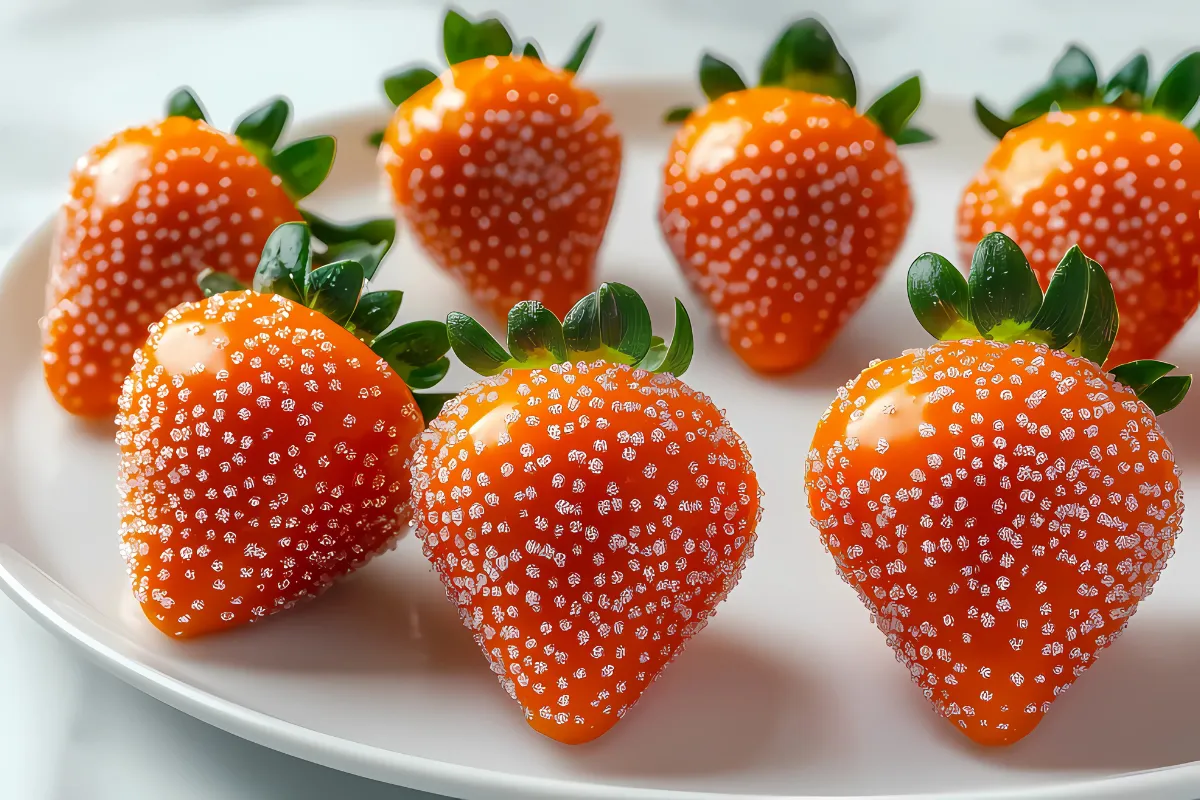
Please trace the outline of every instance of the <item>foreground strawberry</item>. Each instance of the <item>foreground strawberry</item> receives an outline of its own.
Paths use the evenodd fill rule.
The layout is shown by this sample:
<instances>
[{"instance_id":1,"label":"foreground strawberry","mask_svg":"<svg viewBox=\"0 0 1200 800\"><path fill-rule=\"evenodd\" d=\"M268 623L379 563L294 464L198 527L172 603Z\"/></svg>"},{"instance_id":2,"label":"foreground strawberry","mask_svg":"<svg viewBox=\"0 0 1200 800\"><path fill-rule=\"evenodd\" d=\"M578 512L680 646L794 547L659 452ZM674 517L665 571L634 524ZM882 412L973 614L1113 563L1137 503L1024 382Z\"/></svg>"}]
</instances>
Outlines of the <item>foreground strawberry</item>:
<instances>
[{"instance_id":1,"label":"foreground strawberry","mask_svg":"<svg viewBox=\"0 0 1200 800\"><path fill-rule=\"evenodd\" d=\"M1044 297L1019 246L998 232L985 237L974 254L968 283L943 257L925 253L909 269L909 293L914 311L938 344L870 365L844 387L818 425L807 463L806 483L812 519L844 580L853 585L895 653L938 712L977 743L1000 745L1018 741L1036 726L1054 700L1116 639L1167 563L1183 517L1180 474L1157 417L1177 405L1190 386L1191 376L1167 376L1173 365L1155 361L1137 361L1106 372L1102 367L1117 332L1117 312L1104 270L1075 247L1066 252Z\"/></svg>"},{"instance_id":2,"label":"foreground strawberry","mask_svg":"<svg viewBox=\"0 0 1200 800\"><path fill-rule=\"evenodd\" d=\"M912 212L911 192L895 146L930 140L929 134L908 125L921 100L920 77L912 76L878 98L864 113L857 113L854 75L826 29L810 18L793 24L778 38L763 64L759 86L749 88L733 67L706 53L700 63L700 83L710 103L698 110L684 108L671 111L667 119L684 121L665 164L660 217L661 229L683 273L715 310L721 333L740 358L756 371L771 372L799 370L817 359L876 284L905 237Z\"/></svg>"},{"instance_id":3,"label":"foreground strawberry","mask_svg":"<svg viewBox=\"0 0 1200 800\"><path fill-rule=\"evenodd\" d=\"M670 346L652 338L649 314L639 296L626 286L608 283L579 302L563 323L534 301L520 303L510 312L507 351L470 318L453 313L447 321L451 344L462 362L488 376L449 401L419 439L412 463L414 517L424 548L504 688L521 704L527 721L537 732L566 743L581 743L602 735L622 717L694 633L699 632L737 581L752 550L759 513L759 488L746 446L717 407L679 379L692 356L691 326L684 308L678 302L675 333Z\"/></svg>"},{"instance_id":4,"label":"foreground strawberry","mask_svg":"<svg viewBox=\"0 0 1200 800\"><path fill-rule=\"evenodd\" d=\"M599 99L574 80L597 30L589 30L563 68L544 64L531 41L518 50L505 26L497 18L473 22L450 10L444 20L444 47L449 69L440 76L426 66L409 67L385 79L385 91L398 108L382 139L379 161L390 184L397 209L432 259L469 291L473 299L502 319L512 305L523 298L537 299L560 316L592 288L595 263L617 188L622 151L620 138Z\"/></svg>"},{"instance_id":5,"label":"foreground strawberry","mask_svg":"<svg viewBox=\"0 0 1200 800\"><path fill-rule=\"evenodd\" d=\"M230 135L210 126L195 96L184 88L169 98L166 118L155 124L127 129L89 151L72 171L69 198L59 213L53 247L43 331L44 377L55 399L69 412L87 417L112 417L121 385L150 324L180 302L200 299L195 277L208 266L248 281L269 234L281 223L302 219L295 203L318 187L330 169L335 150L332 136L303 139L276 150L276 144L290 116L290 103L278 97L244 115ZM339 247L363 237L385 250L394 235L394 223L380 219L355 227L340 227L315 218L327 244Z\"/></svg>"},{"instance_id":6,"label":"foreground strawberry","mask_svg":"<svg viewBox=\"0 0 1200 800\"><path fill-rule=\"evenodd\" d=\"M357 261L338 261L313 269L309 229L301 222L278 227L267 242L250 291L239 288L232 277L212 273L201 278L208 299L178 306L153 327L145 346L136 353L119 402L121 548L136 595L148 619L166 635L185 638L233 627L292 606L367 562L402 533L409 519L409 476L404 464L424 422L410 389L435 384L448 368L446 330L441 322L412 322L384 333L399 309L401 294L393 290L359 294L370 271Z\"/></svg>"},{"instance_id":7,"label":"foreground strawberry","mask_svg":"<svg viewBox=\"0 0 1200 800\"><path fill-rule=\"evenodd\" d=\"M1200 244L1194 231L1200 215L1200 139L1184 123L1200 95L1200 53L1190 53L1169 69L1155 91L1149 91L1147 56L1138 53L1102 85L1092 61L1079 47L1071 47L1055 66L1046 84L1032 91L1005 121L976 100L979 121L1002 141L964 191L958 214L958 235L965 256L986 232L1001 231L1019 243L1044 287L1070 246L1078 244L1103 263L1113 284L1121 314L1121 332L1112 351L1113 362L1157 356L1194 313L1200 300Z\"/></svg>"}]
</instances>

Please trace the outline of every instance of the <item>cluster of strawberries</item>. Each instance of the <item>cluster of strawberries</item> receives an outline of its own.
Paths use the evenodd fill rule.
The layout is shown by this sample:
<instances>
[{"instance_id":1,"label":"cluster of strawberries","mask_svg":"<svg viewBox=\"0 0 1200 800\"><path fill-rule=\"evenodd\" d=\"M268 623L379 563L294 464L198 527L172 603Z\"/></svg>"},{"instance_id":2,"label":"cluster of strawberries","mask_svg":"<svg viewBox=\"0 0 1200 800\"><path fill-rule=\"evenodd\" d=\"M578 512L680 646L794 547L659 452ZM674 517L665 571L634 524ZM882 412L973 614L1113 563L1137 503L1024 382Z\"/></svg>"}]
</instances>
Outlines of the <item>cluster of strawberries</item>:
<instances>
[{"instance_id":1,"label":"cluster of strawberries","mask_svg":"<svg viewBox=\"0 0 1200 800\"><path fill-rule=\"evenodd\" d=\"M67 412L118 422L121 553L147 619L172 638L217 632L292 607L391 547L410 525L494 671L535 729L562 742L585 742L610 729L734 587L754 546L761 494L746 445L713 401L679 380L693 358L691 319L679 301L671 341L653 335L648 307L629 286L594 283L595 262L618 186L623 145L609 112L575 77L596 32L587 32L563 68L545 63L535 42L517 43L502 22L447 13L443 30L447 68L407 67L384 81L397 112L377 141L398 212L427 253L508 326L504 345L466 314L394 326L403 294L369 287L397 231L389 218L341 225L296 207L329 173L336 148L330 136L279 144L291 107L278 98L246 114L228 134L213 128L190 91L174 94L163 122L122 132L79 160L57 227L44 328L45 382ZM936 710L977 742L1009 744L1032 730L1053 701L1118 635L1170 558L1183 511L1178 469L1156 417L1180 403L1191 382L1154 357L1195 311L1200 293L1200 142L1181 122L1200 98L1200 58L1188 55L1150 93L1146 58L1138 56L1102 85L1088 56L1073 47L1006 121L979 103L980 120L1003 141L963 195L958 228L970 274L929 252L910 265L907 290L915 315L938 343L869 366L844 386L818 424L804 473L813 523L844 577ZM910 124L922 94L914 75L858 112L854 75L824 26L806 19L787 28L766 54L757 87L720 59L705 54L699 73L708 104L667 114L682 125L666 160L659 223L668 246L734 352L758 372L798 371L816 359L872 290L904 240L914 204L897 147L933 138ZM484 377L456 394L430 392L448 373L450 353ZM1141 359L1108 368L1110 353Z\"/></svg>"}]
</instances>

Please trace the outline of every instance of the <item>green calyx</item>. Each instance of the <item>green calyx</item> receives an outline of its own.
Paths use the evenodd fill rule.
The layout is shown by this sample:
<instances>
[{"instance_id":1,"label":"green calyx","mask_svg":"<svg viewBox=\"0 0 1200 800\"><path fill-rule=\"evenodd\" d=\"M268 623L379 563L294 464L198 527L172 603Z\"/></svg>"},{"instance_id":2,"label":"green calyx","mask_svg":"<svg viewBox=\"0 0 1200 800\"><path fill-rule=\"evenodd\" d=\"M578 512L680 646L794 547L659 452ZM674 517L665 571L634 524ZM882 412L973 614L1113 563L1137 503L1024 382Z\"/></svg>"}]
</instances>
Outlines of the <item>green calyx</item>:
<instances>
[{"instance_id":1,"label":"green calyx","mask_svg":"<svg viewBox=\"0 0 1200 800\"><path fill-rule=\"evenodd\" d=\"M297 222L281 224L267 240L250 288L228 275L205 269L196 279L205 296L251 288L256 292L280 295L326 316L356 336L391 367L413 390L434 387L445 375L451 364L446 355L450 348L444 323L428 320L407 323L390 329L401 306L403 293L395 290L367 291L367 283L375 273L394 236L394 223L389 231L382 220L370 220L359 225L342 226L315 218L315 223ZM349 237L364 233L387 234L387 238L372 243ZM314 233L324 234L323 242L314 241ZM364 258L345 257L356 252L363 252ZM324 245L323 252L316 252L316 245Z\"/></svg>"},{"instance_id":2,"label":"green calyx","mask_svg":"<svg viewBox=\"0 0 1200 800\"><path fill-rule=\"evenodd\" d=\"M806 18L790 24L772 44L760 68L759 86L778 86L836 98L855 108L858 101L857 87L852 67L839 50L831 32L818 19ZM925 131L909 124L921 101L920 76L914 75L903 80L874 100L867 108L865 115L875 121L887 136L900 145L932 141L934 137ZM699 71L701 88L709 101L747 88L748 84L735 66L712 54L704 53L701 59ZM664 118L667 123L681 122L693 112L692 106L680 106L669 110Z\"/></svg>"},{"instance_id":3,"label":"green calyx","mask_svg":"<svg viewBox=\"0 0 1200 800\"><path fill-rule=\"evenodd\" d=\"M1046 345L1103 366L1114 343L1120 320L1114 293L1102 266L1074 246L1061 259L1043 295L1035 273L1017 243L1000 232L987 234L976 248L967 278L945 258L935 253L923 253L911 264L908 274L908 295L913 312L924 329L938 340L985 339L1006 342L1023 341ZM1191 384L1191 376L1167 376L1175 366L1155 361L1135 361L1112 369L1113 377L1131 387L1156 415L1170 410L1181 401Z\"/></svg>"},{"instance_id":4,"label":"green calyx","mask_svg":"<svg viewBox=\"0 0 1200 800\"><path fill-rule=\"evenodd\" d=\"M293 141L282 147L277 146L291 116L291 104L285 97L275 97L244 114L235 124L233 132L250 152L280 178L287 193L295 201L299 201L317 189L329 174L335 157L336 145L333 136L321 135ZM171 94L166 103L166 117L178 116L208 123L209 119L196 94L189 87L182 87Z\"/></svg>"},{"instance_id":5,"label":"green calyx","mask_svg":"<svg viewBox=\"0 0 1200 800\"><path fill-rule=\"evenodd\" d=\"M1104 106L1148 112L1181 122L1187 117L1200 99L1200 51L1185 54L1167 70L1157 87L1151 90L1149 60L1143 52L1136 53L1112 74L1106 82L1101 82L1094 60L1080 46L1072 44L1058 59L1044 82L1025 94L1006 118L992 110L978 97L975 101L975 113L981 125L998 139L1011 130L1036 119L1053 110L1074 110Z\"/></svg>"},{"instance_id":6,"label":"green calyx","mask_svg":"<svg viewBox=\"0 0 1200 800\"><path fill-rule=\"evenodd\" d=\"M653 335L650 314L645 303L635 290L620 283L604 283L597 291L582 298L561 321L548 309L536 301L522 301L511 309L508 316L507 349L493 338L481 324L465 314L454 312L447 317L446 326L451 348L465 365L481 375L495 375L507 369L530 369L568 362L605 360L658 373L685 374L695 351L691 323L685 306L677 299L674 334L670 343Z\"/></svg>"},{"instance_id":7,"label":"green calyx","mask_svg":"<svg viewBox=\"0 0 1200 800\"><path fill-rule=\"evenodd\" d=\"M453 9L448 9L443 21L443 48L447 64L452 66L463 62L490 56L504 57L515 56L543 61L540 48L534 40L516 41L504 21L497 17L490 16L475 20ZM396 107L438 78L437 69L418 64L402 68L386 76L383 82L384 93ZM585 60L599 29L599 25L592 25L582 34L561 68L568 73L577 73Z\"/></svg>"}]
</instances>

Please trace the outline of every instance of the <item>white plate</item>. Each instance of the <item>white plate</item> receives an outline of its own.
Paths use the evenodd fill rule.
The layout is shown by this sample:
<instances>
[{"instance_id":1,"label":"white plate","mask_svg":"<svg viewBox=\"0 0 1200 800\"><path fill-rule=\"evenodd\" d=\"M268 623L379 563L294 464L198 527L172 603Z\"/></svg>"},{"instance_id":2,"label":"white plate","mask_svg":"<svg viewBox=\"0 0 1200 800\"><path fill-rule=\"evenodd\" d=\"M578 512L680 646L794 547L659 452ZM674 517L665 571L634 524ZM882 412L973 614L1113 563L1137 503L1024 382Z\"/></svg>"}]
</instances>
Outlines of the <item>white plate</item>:
<instances>
[{"instance_id":1,"label":"white plate","mask_svg":"<svg viewBox=\"0 0 1200 800\"><path fill-rule=\"evenodd\" d=\"M722 403L751 448L766 498L756 555L721 612L624 721L598 742L578 747L561 746L532 732L499 687L411 538L315 602L248 628L185 644L165 639L144 620L126 584L116 545L115 450L108 425L83 425L60 412L41 383L37 331L47 259L48 227L37 231L0 275L0 584L26 610L126 681L182 710L248 739L327 766L412 787L468 798L582 797L593 798L885 796L1024 798L1194 798L1200 794L1200 545L1185 535L1174 561L1124 637L1054 707L1038 731L1008 750L979 750L935 715L900 667L809 527L801 489L803 461L815 423L837 386L873 357L886 357L927 340L909 313L903 290L905 265L923 249L953 254L951 232L957 193L989 147L968 118L965 101L927 103L920 119L942 136L941 144L904 153L919 204L907 246L883 284L822 361L804 374L772 381L754 376L716 342L699 302L690 302L698 328L698 355L687 379ZM604 92L626 136L627 154L618 207L608 234L600 274L641 288L662 328L670 327L672 295L689 297L660 240L654 215L660 168L671 133L656 122L662 108L693 96L689 86L610 86ZM316 199L323 211L349 216L386 210L370 152L362 142L381 117L366 113L310 127L338 134L342 146L335 175ZM380 284L405 288L404 319L441 315L465 301L403 238L382 272ZM1190 492L1198 490L1200 428L1188 422L1200 402L1193 397L1165 420ZM1189 370L1200 366L1200 338L1194 327L1167 353Z\"/></svg>"}]
</instances>

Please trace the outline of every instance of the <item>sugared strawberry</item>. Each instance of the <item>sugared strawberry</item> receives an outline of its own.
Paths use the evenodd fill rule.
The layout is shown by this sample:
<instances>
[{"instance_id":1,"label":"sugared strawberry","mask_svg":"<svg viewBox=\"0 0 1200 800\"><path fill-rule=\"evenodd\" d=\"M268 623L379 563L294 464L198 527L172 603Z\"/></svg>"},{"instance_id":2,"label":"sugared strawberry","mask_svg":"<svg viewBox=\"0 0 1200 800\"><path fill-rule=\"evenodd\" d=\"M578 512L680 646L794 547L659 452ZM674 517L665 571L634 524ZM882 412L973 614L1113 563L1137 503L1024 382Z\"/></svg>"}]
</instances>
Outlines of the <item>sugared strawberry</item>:
<instances>
[{"instance_id":1,"label":"sugared strawberry","mask_svg":"<svg viewBox=\"0 0 1200 800\"><path fill-rule=\"evenodd\" d=\"M567 744L595 739L616 724L690 638L702 628L737 581L754 545L760 493L746 446L716 405L678 379L693 355L690 321L679 303L672 345L652 340L649 314L637 293L620 284L606 284L572 309L563 326L549 310L535 302L521 302L510 312L507 351L470 318L454 313L447 320L452 347L463 362L488 376L449 401L419 439L413 461L413 515L426 552L505 690L521 705L527 722L538 732Z\"/></svg>"},{"instance_id":2,"label":"sugared strawberry","mask_svg":"<svg viewBox=\"0 0 1200 800\"><path fill-rule=\"evenodd\" d=\"M1117 311L1104 270L1074 246L1059 265L1044 297L1018 245L995 232L978 245L967 282L947 260L930 253L917 258L909 272L909 298L924 327L942 342L870 365L842 389L818 425L807 463L806 480L811 516L843 579L854 587L893 650L939 713L975 742L993 745L1014 743L1034 729L1054 700L1116 639L1171 557L1183 512L1179 469L1156 418L1183 399L1191 376L1167 376L1174 366L1157 361L1136 361L1106 372L1102 367L1117 331Z\"/></svg>"},{"instance_id":3,"label":"sugared strawberry","mask_svg":"<svg viewBox=\"0 0 1200 800\"><path fill-rule=\"evenodd\" d=\"M192 637L251 622L313 596L390 545L409 523L409 475L404 465L424 421L410 388L430 386L446 372L448 343L442 322L412 322L385 333L401 305L399 291L360 292L369 270L357 261L338 261L313 269L308 228L301 222L282 225L267 241L251 290L239 289L230 276L206 275L202 280L208 299L178 306L152 327L149 341L136 353L119 402L121 547L135 594L149 620L167 636Z\"/></svg>"},{"instance_id":4,"label":"sugared strawberry","mask_svg":"<svg viewBox=\"0 0 1200 800\"><path fill-rule=\"evenodd\" d=\"M78 161L71 175L69 197L59 213L53 245L43 332L44 377L54 397L68 412L88 417L112 417L122 382L150 325L179 303L201 298L195 277L205 268L220 269L242 280L251 277L266 239L279 224L303 218L295 203L313 191L327 175L334 157L334 140L326 135L300 140L278 150L274 148L290 116L290 103L278 97L244 115L231 134L210 127L195 96L184 88L169 98L166 118L155 124L127 129L96 147ZM364 228L345 228L314 219L331 236L328 245L371 233L385 250L394 235L394 223L376 220Z\"/></svg>"},{"instance_id":5,"label":"sugared strawberry","mask_svg":"<svg viewBox=\"0 0 1200 800\"><path fill-rule=\"evenodd\" d=\"M897 155L896 145L928 141L931 136L907 124L921 101L920 79L913 75L880 97L862 115L855 110L856 91L853 73L823 25L810 18L789 26L775 43L763 64L759 86L748 88L735 68L706 53L700 63L700 83L710 103L696 111L686 107L669 112L667 120L683 122L665 165L660 220L662 231L683 273L714 309L722 336L750 367L766 373L799 370L817 359L870 292L904 239L913 208L906 173Z\"/></svg>"},{"instance_id":6,"label":"sugared strawberry","mask_svg":"<svg viewBox=\"0 0 1200 800\"><path fill-rule=\"evenodd\" d=\"M563 68L543 64L532 42L517 53L511 36L499 20L469 21L452 10L445 17L444 46L449 69L440 76L424 66L408 68L385 79L385 91L398 108L386 130L379 158L398 210L432 259L456 278L478 302L502 319L514 302L531 297L561 315L593 287L594 266L618 185L622 147L611 117L598 98L574 79L597 30L592 27Z\"/></svg>"},{"instance_id":7,"label":"sugared strawberry","mask_svg":"<svg viewBox=\"0 0 1200 800\"><path fill-rule=\"evenodd\" d=\"M958 236L965 255L984 234L1000 230L1020 244L1044 287L1066 251L1076 243L1103 263L1113 284L1121 314L1121 332L1112 351L1113 362L1156 357L1195 312L1200 298L1200 242L1195 231L1200 214L1200 139L1183 123L1200 97L1200 53L1189 54L1171 68L1153 93L1147 91L1149 67L1145 54L1136 55L1102 86L1090 56L1073 45L1055 66L1048 81L1019 103L1009 120L1002 119L977 100L976 111L983 126L1002 140L964 192L958 214Z\"/></svg>"}]
</instances>

